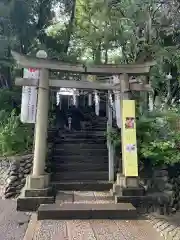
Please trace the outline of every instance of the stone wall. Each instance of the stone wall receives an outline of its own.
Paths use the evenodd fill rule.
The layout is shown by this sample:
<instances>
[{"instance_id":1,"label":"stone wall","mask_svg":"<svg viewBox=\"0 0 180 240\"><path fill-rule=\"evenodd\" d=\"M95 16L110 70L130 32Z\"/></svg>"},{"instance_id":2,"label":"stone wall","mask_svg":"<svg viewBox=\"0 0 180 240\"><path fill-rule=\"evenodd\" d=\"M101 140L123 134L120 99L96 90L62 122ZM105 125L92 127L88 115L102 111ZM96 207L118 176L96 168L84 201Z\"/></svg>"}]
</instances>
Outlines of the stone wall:
<instances>
[{"instance_id":1,"label":"stone wall","mask_svg":"<svg viewBox=\"0 0 180 240\"><path fill-rule=\"evenodd\" d=\"M159 198L160 212L160 214L169 214L173 212L174 211L173 196L174 196L173 185L171 182L169 175L168 168L164 166L164 167L159 168L155 168L153 172L152 179L152 187L155 192L159 192L162 193L161 198Z\"/></svg>"},{"instance_id":2,"label":"stone wall","mask_svg":"<svg viewBox=\"0 0 180 240\"><path fill-rule=\"evenodd\" d=\"M26 177L31 173L33 165L33 156L32 154L28 154L23 156L3 157L0 157L0 198L13 198L17 197L20 193L25 184L26 180ZM49 173L51 172L52 159L53 153L53 147L56 130L52 129L51 131L48 131L48 137L47 158L45 171Z\"/></svg>"},{"instance_id":3,"label":"stone wall","mask_svg":"<svg viewBox=\"0 0 180 240\"><path fill-rule=\"evenodd\" d=\"M19 195L22 188L24 187L27 175L32 171L32 160L33 162L32 153L28 155L11 157L5 158L1 158L0 161L0 186L1 190L0 197L5 198L11 198L15 197Z\"/></svg>"},{"instance_id":4,"label":"stone wall","mask_svg":"<svg viewBox=\"0 0 180 240\"><path fill-rule=\"evenodd\" d=\"M169 182L171 183L172 187L172 203L173 211L176 212L178 210L180 210L180 173L179 175L180 166L178 166L178 168L175 167L176 174L172 174L170 170L169 173Z\"/></svg>"},{"instance_id":5,"label":"stone wall","mask_svg":"<svg viewBox=\"0 0 180 240\"><path fill-rule=\"evenodd\" d=\"M148 169L148 173L144 173L141 177L141 182L145 187L147 191L147 193L154 196L157 200L156 205L153 209L154 212L154 210L163 215L174 213L178 210L180 210L180 176L177 172L177 166L171 168L164 166L165 167L158 168ZM149 177L148 175L149 172Z\"/></svg>"}]
</instances>

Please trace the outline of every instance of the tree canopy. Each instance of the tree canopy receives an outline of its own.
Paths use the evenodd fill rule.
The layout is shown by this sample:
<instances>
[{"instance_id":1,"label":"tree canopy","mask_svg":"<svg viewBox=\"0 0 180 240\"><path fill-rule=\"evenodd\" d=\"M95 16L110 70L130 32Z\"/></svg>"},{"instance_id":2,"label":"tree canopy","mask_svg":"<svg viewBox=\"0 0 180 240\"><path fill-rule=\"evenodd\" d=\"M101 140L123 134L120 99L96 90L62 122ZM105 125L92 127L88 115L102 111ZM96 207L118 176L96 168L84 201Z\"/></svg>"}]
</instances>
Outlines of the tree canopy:
<instances>
[{"instance_id":1,"label":"tree canopy","mask_svg":"<svg viewBox=\"0 0 180 240\"><path fill-rule=\"evenodd\" d=\"M34 55L38 49L43 48L48 52L49 57L74 62L78 61L82 62L87 61L98 63L139 63L152 60L156 60L157 63L151 71L149 80L151 81L156 94L164 101L171 103L179 100L179 96L178 92L179 88L180 54L180 34L179 30L180 10L180 4L178 0L91 0L29 0L25 1L21 0L0 0L0 73L1 85L6 86L11 86L13 79L13 64L10 52L13 49L21 53ZM172 79L169 89L168 87L166 75L172 73Z\"/></svg>"}]
</instances>

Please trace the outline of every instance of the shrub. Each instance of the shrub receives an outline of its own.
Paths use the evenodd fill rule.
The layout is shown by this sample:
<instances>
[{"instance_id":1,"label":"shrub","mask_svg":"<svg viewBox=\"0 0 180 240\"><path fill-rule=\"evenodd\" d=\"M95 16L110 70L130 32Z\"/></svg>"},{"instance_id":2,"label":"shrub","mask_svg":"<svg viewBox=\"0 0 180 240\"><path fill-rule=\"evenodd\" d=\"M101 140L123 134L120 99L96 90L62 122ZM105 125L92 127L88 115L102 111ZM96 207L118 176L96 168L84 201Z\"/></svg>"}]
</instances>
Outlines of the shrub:
<instances>
[{"instance_id":1,"label":"shrub","mask_svg":"<svg viewBox=\"0 0 180 240\"><path fill-rule=\"evenodd\" d=\"M137 120L137 138L138 154L139 160L149 160L154 165L165 165L163 164L173 165L176 163L180 162L180 132L178 127L179 119L179 114L177 109L171 109L166 111L160 112L152 112L145 116L140 116ZM117 132L114 128L108 135L108 136L115 146L119 145L121 141L121 134Z\"/></svg>"},{"instance_id":2,"label":"shrub","mask_svg":"<svg viewBox=\"0 0 180 240\"><path fill-rule=\"evenodd\" d=\"M120 133L119 129L112 128L110 132L109 130L109 133L106 133L106 135L107 139L111 141L115 148L120 146L121 142L121 131Z\"/></svg>"},{"instance_id":3,"label":"shrub","mask_svg":"<svg viewBox=\"0 0 180 240\"><path fill-rule=\"evenodd\" d=\"M19 87L18 89L14 88L12 89L0 89L0 112L1 110L5 110L5 111L10 113L15 107L20 113L21 97L21 93Z\"/></svg>"},{"instance_id":4,"label":"shrub","mask_svg":"<svg viewBox=\"0 0 180 240\"><path fill-rule=\"evenodd\" d=\"M168 111L159 113L155 113L146 117L142 117L138 122L137 127L138 151L139 157L151 160L153 165L162 165L166 164L171 165L180 162L180 135L179 131L177 131L176 127L178 118L179 118L177 113L171 110L172 111Z\"/></svg>"},{"instance_id":5,"label":"shrub","mask_svg":"<svg viewBox=\"0 0 180 240\"><path fill-rule=\"evenodd\" d=\"M27 152L31 149L33 141L33 136L32 125L30 124L27 125L20 122L20 117L16 115L16 113L14 109L10 114L4 110L3 110L1 111L0 112L0 155L3 156L8 156L21 153Z\"/></svg>"}]
</instances>

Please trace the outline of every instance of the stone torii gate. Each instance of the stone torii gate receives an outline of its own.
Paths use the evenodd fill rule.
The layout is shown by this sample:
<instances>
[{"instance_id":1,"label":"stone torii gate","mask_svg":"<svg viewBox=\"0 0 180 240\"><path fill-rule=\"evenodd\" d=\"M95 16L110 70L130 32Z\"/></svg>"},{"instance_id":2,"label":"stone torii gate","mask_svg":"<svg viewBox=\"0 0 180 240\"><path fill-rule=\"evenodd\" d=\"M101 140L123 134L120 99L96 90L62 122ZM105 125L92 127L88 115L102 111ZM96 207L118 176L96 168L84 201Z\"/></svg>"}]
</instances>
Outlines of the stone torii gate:
<instances>
[{"instance_id":1,"label":"stone torii gate","mask_svg":"<svg viewBox=\"0 0 180 240\"><path fill-rule=\"evenodd\" d=\"M121 99L129 99L129 91L151 91L151 86L147 84L131 83L129 81L129 76L145 75L149 73L150 67L155 64L151 62L142 64L116 65L91 65L73 64L57 61L22 55L16 52L12 52L12 56L20 67L25 68L35 68L40 70L40 76L38 80L20 78L16 78L15 84L19 86L37 86L38 92L38 96L36 120L36 127L34 155L33 167L32 174L27 177L25 189L25 196L32 197L47 196L49 188L49 175L44 173L47 145L48 114L49 96L49 91L50 87L65 88L70 88L94 90L115 90L120 92ZM49 79L49 70L52 70L60 72L68 72L79 73L85 75L101 75L119 75L120 82L115 84L102 83L98 82L80 81ZM138 176L125 176L124 179L128 179L132 181L124 181L128 184L135 186L138 182ZM117 181L115 187L115 191L118 190L117 186L122 186L120 177L123 174L119 173L117 176Z\"/></svg>"}]
</instances>

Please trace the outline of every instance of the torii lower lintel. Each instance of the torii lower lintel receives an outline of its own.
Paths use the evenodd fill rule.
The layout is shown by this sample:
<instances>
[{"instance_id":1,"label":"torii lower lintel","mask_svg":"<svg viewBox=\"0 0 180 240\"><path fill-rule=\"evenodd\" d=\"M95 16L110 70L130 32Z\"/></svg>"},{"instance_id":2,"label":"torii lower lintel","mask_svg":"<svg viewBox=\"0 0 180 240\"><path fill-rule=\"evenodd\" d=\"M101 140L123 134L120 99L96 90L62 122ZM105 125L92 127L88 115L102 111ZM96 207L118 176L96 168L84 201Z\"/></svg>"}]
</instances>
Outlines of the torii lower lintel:
<instances>
[{"instance_id":1,"label":"torii lower lintel","mask_svg":"<svg viewBox=\"0 0 180 240\"><path fill-rule=\"evenodd\" d=\"M117 90L121 91L121 87L120 84L116 84L114 85L106 83L102 83L85 81L81 81L65 80L61 80L49 79L49 85L50 87L54 87L61 88L59 87L65 88L69 88L84 89L95 90L93 89L100 90L110 90L115 91L113 90L119 91ZM130 83L129 86L129 88L123 90L124 92L133 91L152 91L152 89L150 85L148 84ZM18 86L38 86L38 80L33 79L17 78L16 77L15 84Z\"/></svg>"}]
</instances>

